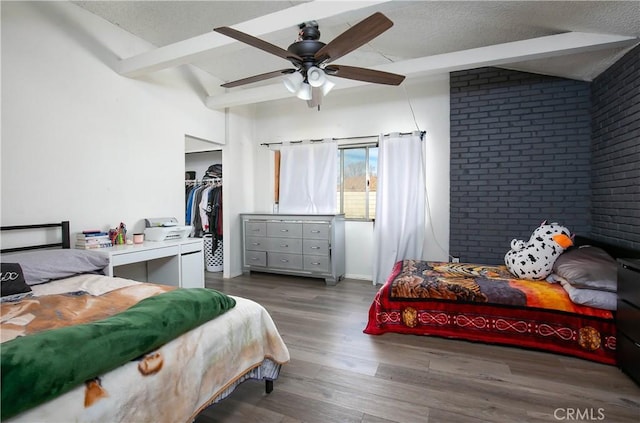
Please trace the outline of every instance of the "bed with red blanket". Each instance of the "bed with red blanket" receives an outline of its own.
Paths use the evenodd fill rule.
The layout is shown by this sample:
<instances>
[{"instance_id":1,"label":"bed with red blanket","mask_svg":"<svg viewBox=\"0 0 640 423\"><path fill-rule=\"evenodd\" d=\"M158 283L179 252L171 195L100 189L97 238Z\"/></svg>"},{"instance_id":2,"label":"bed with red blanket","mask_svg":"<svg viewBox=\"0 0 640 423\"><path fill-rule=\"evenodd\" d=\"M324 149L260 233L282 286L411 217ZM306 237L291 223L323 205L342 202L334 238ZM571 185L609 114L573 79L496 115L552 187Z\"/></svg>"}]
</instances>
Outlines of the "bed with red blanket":
<instances>
[{"instance_id":1,"label":"bed with red blanket","mask_svg":"<svg viewBox=\"0 0 640 423\"><path fill-rule=\"evenodd\" d=\"M404 260L396 263L386 282L376 294L370 309L365 334L378 335L390 332L420 335L429 335L528 348L569 355L607 364L616 364L616 332L614 311L574 303L562 285L545 281L516 279L503 265L488 265L410 260Z\"/></svg>"}]
</instances>

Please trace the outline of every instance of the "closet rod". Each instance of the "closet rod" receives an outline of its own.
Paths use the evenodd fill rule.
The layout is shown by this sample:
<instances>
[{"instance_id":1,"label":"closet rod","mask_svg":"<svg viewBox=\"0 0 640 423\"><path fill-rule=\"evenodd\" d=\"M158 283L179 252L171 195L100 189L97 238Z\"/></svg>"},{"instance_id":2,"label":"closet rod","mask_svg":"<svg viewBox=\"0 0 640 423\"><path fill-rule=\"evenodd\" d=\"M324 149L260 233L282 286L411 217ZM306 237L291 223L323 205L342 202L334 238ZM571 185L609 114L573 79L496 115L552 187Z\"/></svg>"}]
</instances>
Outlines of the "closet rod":
<instances>
[{"instance_id":1,"label":"closet rod","mask_svg":"<svg viewBox=\"0 0 640 423\"><path fill-rule=\"evenodd\" d=\"M342 137L329 138L333 141L348 140L353 140L371 138L378 138L378 135L370 135L366 136ZM324 138L322 139L298 140L293 141L289 141L289 143L293 144L297 143L301 143L305 141L314 142L321 142L325 140ZM259 144L262 146L281 145L285 142L272 142L270 143L263 143ZM402 136L411 135L416 131L412 132L402 132L398 134ZM421 140L427 131L420 131L420 134ZM386 137L392 134L382 134Z\"/></svg>"},{"instance_id":2,"label":"closet rod","mask_svg":"<svg viewBox=\"0 0 640 423\"><path fill-rule=\"evenodd\" d=\"M222 178L208 178L204 179L185 179L185 183L204 183L209 182L218 183L222 183Z\"/></svg>"}]
</instances>

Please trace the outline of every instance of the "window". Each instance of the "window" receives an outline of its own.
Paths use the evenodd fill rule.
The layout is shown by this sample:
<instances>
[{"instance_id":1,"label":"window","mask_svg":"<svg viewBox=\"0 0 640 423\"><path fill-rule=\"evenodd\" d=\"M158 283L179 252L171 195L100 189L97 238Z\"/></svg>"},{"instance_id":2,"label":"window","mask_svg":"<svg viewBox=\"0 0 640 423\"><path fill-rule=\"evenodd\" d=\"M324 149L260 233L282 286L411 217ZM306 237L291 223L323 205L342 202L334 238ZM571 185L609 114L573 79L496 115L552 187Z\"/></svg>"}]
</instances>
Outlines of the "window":
<instances>
[{"instance_id":1,"label":"window","mask_svg":"<svg viewBox=\"0 0 640 423\"><path fill-rule=\"evenodd\" d=\"M377 178L378 147L374 144L362 146L346 146L338 148L338 178L337 189L339 213L345 213L345 218L371 220L375 219Z\"/></svg>"},{"instance_id":2,"label":"window","mask_svg":"<svg viewBox=\"0 0 640 423\"><path fill-rule=\"evenodd\" d=\"M377 175L378 149L377 144L361 145L355 146L339 146L338 153L337 197L338 213L343 213L347 219L364 220L374 220L376 209ZM280 151L275 151L275 186L274 199L275 203L279 203L279 187Z\"/></svg>"}]
</instances>

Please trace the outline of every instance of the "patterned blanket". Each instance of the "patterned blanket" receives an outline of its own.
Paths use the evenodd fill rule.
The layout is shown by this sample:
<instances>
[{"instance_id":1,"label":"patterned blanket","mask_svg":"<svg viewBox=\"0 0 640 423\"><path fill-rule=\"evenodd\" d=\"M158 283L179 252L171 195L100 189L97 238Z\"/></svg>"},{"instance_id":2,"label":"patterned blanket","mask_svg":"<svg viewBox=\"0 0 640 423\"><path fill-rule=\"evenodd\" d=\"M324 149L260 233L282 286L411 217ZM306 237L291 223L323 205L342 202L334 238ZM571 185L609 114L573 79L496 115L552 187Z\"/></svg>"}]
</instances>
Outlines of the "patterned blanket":
<instances>
[{"instance_id":1,"label":"patterned blanket","mask_svg":"<svg viewBox=\"0 0 640 423\"><path fill-rule=\"evenodd\" d=\"M142 299L174 290L174 287L155 284L138 284L124 287L101 294L93 294L83 290L40 296L28 297L16 302L3 303L0 316L1 342L9 341L15 338L40 332L69 326L71 324L82 324L104 319L127 309Z\"/></svg>"},{"instance_id":2,"label":"patterned blanket","mask_svg":"<svg viewBox=\"0 0 640 423\"><path fill-rule=\"evenodd\" d=\"M462 302L533 308L538 308L577 313L605 318L612 318L612 313L605 310L578 305L572 302L564 289L559 285L537 280L515 279L505 266L492 266L463 263L431 262L416 260L404 260L398 273L391 282L390 298L395 299L429 298L435 300L445 300Z\"/></svg>"},{"instance_id":3,"label":"patterned blanket","mask_svg":"<svg viewBox=\"0 0 640 423\"><path fill-rule=\"evenodd\" d=\"M375 335L391 332L441 336L493 343L519 346L566 354L610 364L615 364L616 331L612 311L574 304L564 289L559 285L541 281L515 279L505 266L491 266L463 263L432 262L416 260L406 260L397 263L387 281L376 294L369 313L369 320L364 332Z\"/></svg>"},{"instance_id":4,"label":"patterned blanket","mask_svg":"<svg viewBox=\"0 0 640 423\"><path fill-rule=\"evenodd\" d=\"M263 307L247 299L227 296L212 290L200 289L189 290L96 275L83 275L32 287L35 296L13 303L2 303L1 329L3 337L2 354L2 422L65 421L100 422L111 421L143 421L168 422L191 421L200 410L227 395L236 383L250 377L277 378L280 365L289 360L289 354L270 317ZM121 338L116 326L124 327L127 335ZM46 397L46 390L60 395L55 398ZM58 333L70 334L71 338L56 338ZM25 349L18 345L25 343L32 344ZM150 331L143 330L140 326L150 326ZM46 402L23 411L42 401Z\"/></svg>"},{"instance_id":5,"label":"patterned blanket","mask_svg":"<svg viewBox=\"0 0 640 423\"><path fill-rule=\"evenodd\" d=\"M2 386L0 418L5 419L55 397L124 363L148 353L189 330L235 307L235 300L217 291L203 288L183 289L146 289L152 293L165 292L136 301L140 297L142 285L125 287L97 298L83 291L23 300L4 306L2 312L11 315L6 326L15 325L16 321L32 318L23 327L24 331L22 335L4 343L0 351ZM68 317L76 315L81 318L75 320ZM96 319L114 312L112 316Z\"/></svg>"}]
</instances>

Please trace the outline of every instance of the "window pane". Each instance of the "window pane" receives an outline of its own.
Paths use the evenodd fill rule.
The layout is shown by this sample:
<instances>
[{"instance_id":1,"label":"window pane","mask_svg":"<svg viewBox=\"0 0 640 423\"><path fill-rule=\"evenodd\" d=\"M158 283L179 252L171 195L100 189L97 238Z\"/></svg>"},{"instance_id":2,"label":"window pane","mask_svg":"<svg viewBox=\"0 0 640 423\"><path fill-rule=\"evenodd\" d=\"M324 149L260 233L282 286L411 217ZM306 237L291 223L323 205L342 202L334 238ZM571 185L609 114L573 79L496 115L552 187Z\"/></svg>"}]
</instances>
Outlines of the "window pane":
<instances>
[{"instance_id":1,"label":"window pane","mask_svg":"<svg viewBox=\"0 0 640 423\"><path fill-rule=\"evenodd\" d=\"M378 152L378 147L370 147L369 150L369 210L368 219L375 219L376 213L377 184L377 174Z\"/></svg>"},{"instance_id":2,"label":"window pane","mask_svg":"<svg viewBox=\"0 0 640 423\"><path fill-rule=\"evenodd\" d=\"M344 166L343 170L344 176L343 181L344 203L344 209L345 217L352 218L366 218L366 148L351 148L349 149L344 149Z\"/></svg>"}]
</instances>

